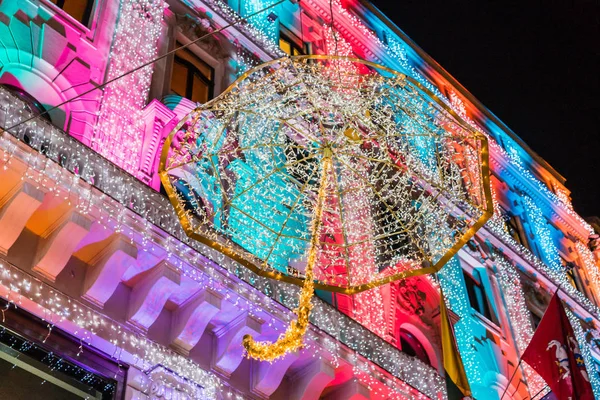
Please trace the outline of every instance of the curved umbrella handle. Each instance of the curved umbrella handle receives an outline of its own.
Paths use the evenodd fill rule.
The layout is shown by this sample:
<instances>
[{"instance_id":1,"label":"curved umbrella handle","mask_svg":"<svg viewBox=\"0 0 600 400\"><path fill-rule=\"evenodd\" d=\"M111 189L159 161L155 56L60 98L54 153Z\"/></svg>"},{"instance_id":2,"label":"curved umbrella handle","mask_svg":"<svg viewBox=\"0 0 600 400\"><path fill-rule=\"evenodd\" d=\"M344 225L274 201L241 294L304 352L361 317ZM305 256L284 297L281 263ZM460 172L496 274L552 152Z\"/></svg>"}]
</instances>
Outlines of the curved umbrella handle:
<instances>
[{"instance_id":1,"label":"curved umbrella handle","mask_svg":"<svg viewBox=\"0 0 600 400\"><path fill-rule=\"evenodd\" d=\"M247 352L248 357L264 361L272 361L290 352L296 351L303 346L303 338L309 323L309 315L313 306L311 302L314 291L314 285L312 277L308 280L308 272L300 294L299 305L295 311L298 317L296 321L292 321L284 333L280 335L276 342L272 343L263 341L255 341L253 337L248 334L243 337L243 344Z\"/></svg>"},{"instance_id":2,"label":"curved umbrella handle","mask_svg":"<svg viewBox=\"0 0 600 400\"><path fill-rule=\"evenodd\" d=\"M299 306L295 311L298 317L296 321L291 322L287 329L274 343L266 342L258 342L253 339L251 335L245 335L243 339L243 344L249 357L265 361L272 361L288 353L301 348L303 344L302 340L309 324L309 315L312 308L311 299L314 292L314 266L317 258L322 220L323 208L326 190L328 173L331 166L331 150L325 147L322 168L322 173L314 216L312 224L311 240L305 272L305 281L300 293L299 302Z\"/></svg>"}]
</instances>

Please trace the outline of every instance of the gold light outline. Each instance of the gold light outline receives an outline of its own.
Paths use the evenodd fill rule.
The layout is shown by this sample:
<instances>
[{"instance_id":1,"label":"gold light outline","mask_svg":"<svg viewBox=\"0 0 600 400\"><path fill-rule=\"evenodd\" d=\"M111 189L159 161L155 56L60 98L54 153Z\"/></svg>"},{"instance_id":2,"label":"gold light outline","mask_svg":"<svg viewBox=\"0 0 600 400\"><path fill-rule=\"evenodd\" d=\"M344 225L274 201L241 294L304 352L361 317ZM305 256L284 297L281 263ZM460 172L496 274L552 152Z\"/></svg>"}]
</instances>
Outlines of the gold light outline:
<instances>
[{"instance_id":1,"label":"gold light outline","mask_svg":"<svg viewBox=\"0 0 600 400\"><path fill-rule=\"evenodd\" d=\"M167 137L163 146L159 166L159 177L176 212L186 235L225 255L258 275L303 287L305 282L304 278L290 276L283 273L260 268L257 264L266 264L242 248L236 249L193 231L191 222L187 219L186 214L178 200L168 176L168 172L165 167L170 147L174 136L194 113L203 110L208 106L236 88L244 80L253 73L275 63L280 63L286 60L342 60L361 64L390 73L408 81L427 95L440 107L454 118L462 128L474 134L474 138L481 142L481 169L484 191L486 199L483 214L462 236L434 265L416 270L406 271L366 284L343 287L314 282L314 288L338 293L353 294L365 291L397 280L438 272L476 233L493 215L493 203L490 185L489 154L489 147L487 137L476 131L459 115L438 98L435 94L414 79L399 72L375 63L350 57L327 55L302 55L271 60L247 71L243 74L220 95L203 105L196 108L182 119L175 127ZM249 260L256 259L256 263ZM246 253L244 258L241 253Z\"/></svg>"}]
</instances>

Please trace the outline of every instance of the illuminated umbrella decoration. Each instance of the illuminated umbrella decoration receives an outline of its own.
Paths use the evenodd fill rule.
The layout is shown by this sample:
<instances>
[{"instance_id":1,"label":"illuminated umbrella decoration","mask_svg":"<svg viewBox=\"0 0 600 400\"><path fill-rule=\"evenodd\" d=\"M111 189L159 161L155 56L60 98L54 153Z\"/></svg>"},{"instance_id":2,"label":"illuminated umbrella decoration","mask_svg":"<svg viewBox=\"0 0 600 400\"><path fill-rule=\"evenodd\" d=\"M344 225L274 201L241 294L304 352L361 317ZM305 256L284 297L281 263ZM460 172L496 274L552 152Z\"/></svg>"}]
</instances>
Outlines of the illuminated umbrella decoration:
<instances>
[{"instance_id":1,"label":"illuminated umbrella decoration","mask_svg":"<svg viewBox=\"0 0 600 400\"><path fill-rule=\"evenodd\" d=\"M301 56L271 61L248 71L220 96L200 106L183 119L164 142L159 175L187 235L227 255L259 275L302 286L296 319L275 343L256 342L248 335L243 340L250 357L270 361L302 346L314 288L352 294L407 277L436 272L467 242L492 214L486 138L469 127L462 119L413 79L374 63L338 56Z\"/></svg>"}]
</instances>

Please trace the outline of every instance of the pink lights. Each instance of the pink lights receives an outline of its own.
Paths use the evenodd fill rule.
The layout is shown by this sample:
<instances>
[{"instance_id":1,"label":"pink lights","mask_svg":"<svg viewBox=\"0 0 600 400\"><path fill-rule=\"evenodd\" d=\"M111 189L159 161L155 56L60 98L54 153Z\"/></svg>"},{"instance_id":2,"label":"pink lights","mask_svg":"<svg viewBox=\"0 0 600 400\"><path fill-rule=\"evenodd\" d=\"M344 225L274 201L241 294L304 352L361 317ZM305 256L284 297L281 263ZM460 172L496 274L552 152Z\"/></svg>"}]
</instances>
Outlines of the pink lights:
<instances>
[{"instance_id":1,"label":"pink lights","mask_svg":"<svg viewBox=\"0 0 600 400\"><path fill-rule=\"evenodd\" d=\"M91 147L110 160L132 174L136 174L140 168L140 154L144 133L145 121L142 117L142 111L147 101L153 69L151 65L107 85L104 91L99 119L92 136ZM121 0L120 15L111 52L111 60L109 68L108 79L116 78L153 59L157 53L157 41L161 34L164 5L163 0L147 0L143 2L132 0Z\"/></svg>"}]
</instances>

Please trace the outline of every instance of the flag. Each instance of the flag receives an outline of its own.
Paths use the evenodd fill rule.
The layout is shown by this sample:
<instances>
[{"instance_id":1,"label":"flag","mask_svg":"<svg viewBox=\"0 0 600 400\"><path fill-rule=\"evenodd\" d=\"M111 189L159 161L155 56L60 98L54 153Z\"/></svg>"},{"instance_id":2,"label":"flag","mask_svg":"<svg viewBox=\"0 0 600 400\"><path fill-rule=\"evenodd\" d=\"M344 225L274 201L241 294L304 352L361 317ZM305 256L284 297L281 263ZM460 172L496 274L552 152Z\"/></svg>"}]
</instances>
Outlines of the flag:
<instances>
[{"instance_id":1,"label":"flag","mask_svg":"<svg viewBox=\"0 0 600 400\"><path fill-rule=\"evenodd\" d=\"M443 362L446 375L446 383L449 400L461 399L471 396L471 391L457 345L453 330L449 319L444 299L443 292L440 297L440 305L441 335Z\"/></svg>"},{"instance_id":2,"label":"flag","mask_svg":"<svg viewBox=\"0 0 600 400\"><path fill-rule=\"evenodd\" d=\"M592 389L577 340L557 292L553 296L543 317L529 345L523 354L521 359L529 364L546 382L558 400L594 400Z\"/></svg>"}]
</instances>

